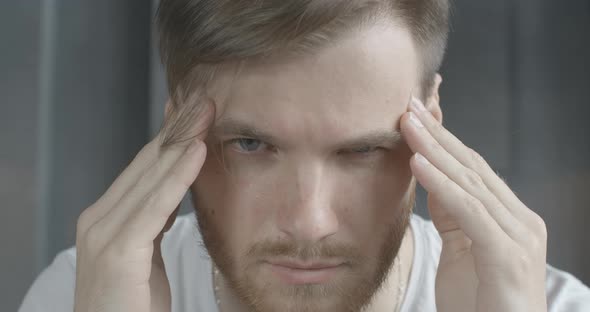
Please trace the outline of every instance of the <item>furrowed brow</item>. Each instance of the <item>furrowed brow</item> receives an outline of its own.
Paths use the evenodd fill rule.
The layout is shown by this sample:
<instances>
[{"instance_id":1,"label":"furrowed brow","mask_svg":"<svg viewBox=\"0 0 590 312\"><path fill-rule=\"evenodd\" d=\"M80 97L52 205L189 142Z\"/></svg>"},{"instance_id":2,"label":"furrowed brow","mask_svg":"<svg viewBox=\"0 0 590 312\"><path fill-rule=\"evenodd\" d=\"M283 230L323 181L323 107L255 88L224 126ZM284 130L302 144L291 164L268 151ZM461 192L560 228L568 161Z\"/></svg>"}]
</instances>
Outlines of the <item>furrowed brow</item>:
<instances>
[{"instance_id":1,"label":"furrowed brow","mask_svg":"<svg viewBox=\"0 0 590 312\"><path fill-rule=\"evenodd\" d=\"M272 135L265 132L243 121L232 118L225 118L217 121L213 129L213 134L218 137L231 136L237 136L250 138L262 141L273 145L277 144L280 140ZM336 148L342 150L350 150L374 146L380 146L392 148L403 142L402 136L400 132L392 129L393 130L378 130L366 133L354 138L345 140L335 144Z\"/></svg>"},{"instance_id":2,"label":"furrowed brow","mask_svg":"<svg viewBox=\"0 0 590 312\"><path fill-rule=\"evenodd\" d=\"M362 135L356 138L350 139L338 144L338 148L344 150L351 150L366 147L378 146L382 146L392 148L403 142L402 136L400 132L393 130L389 131L379 131L371 132Z\"/></svg>"},{"instance_id":3,"label":"furrowed brow","mask_svg":"<svg viewBox=\"0 0 590 312\"><path fill-rule=\"evenodd\" d=\"M213 129L213 134L218 137L227 136L237 136L250 138L255 139L271 144L277 142L277 139L271 135L261 130L254 127L246 122L231 118L225 118L218 121L215 125Z\"/></svg>"}]
</instances>

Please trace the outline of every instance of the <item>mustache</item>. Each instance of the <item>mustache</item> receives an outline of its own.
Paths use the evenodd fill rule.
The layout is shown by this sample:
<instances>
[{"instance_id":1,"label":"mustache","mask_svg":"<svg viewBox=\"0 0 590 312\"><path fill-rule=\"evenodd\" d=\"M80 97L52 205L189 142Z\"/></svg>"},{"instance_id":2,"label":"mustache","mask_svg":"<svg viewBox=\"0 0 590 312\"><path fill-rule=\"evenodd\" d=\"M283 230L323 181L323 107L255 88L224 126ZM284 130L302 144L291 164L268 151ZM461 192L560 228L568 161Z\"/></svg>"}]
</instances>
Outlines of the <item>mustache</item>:
<instances>
[{"instance_id":1,"label":"mustache","mask_svg":"<svg viewBox=\"0 0 590 312\"><path fill-rule=\"evenodd\" d=\"M311 244L303 244L292 241L280 240L282 241L265 241L256 243L249 248L246 254L247 257L262 258L287 257L304 261L318 260L332 258L336 258L345 260L350 264L358 262L361 257L360 251L356 248L348 244L323 242Z\"/></svg>"}]
</instances>

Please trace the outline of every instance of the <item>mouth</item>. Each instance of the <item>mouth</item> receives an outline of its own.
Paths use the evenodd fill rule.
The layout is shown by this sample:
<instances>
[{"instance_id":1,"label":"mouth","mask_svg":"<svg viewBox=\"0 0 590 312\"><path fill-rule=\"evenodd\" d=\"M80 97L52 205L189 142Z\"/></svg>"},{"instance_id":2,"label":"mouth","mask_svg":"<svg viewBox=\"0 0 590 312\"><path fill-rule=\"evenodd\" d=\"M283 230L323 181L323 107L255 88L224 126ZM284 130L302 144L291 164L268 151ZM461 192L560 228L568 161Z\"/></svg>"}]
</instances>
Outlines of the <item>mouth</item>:
<instances>
[{"instance_id":1,"label":"mouth","mask_svg":"<svg viewBox=\"0 0 590 312\"><path fill-rule=\"evenodd\" d=\"M338 273L344 268L345 262L341 261L320 261L306 262L286 259L288 260L284 260L266 261L264 265L268 265L271 271L278 279L287 284L292 285L319 284L324 284L329 282Z\"/></svg>"}]
</instances>

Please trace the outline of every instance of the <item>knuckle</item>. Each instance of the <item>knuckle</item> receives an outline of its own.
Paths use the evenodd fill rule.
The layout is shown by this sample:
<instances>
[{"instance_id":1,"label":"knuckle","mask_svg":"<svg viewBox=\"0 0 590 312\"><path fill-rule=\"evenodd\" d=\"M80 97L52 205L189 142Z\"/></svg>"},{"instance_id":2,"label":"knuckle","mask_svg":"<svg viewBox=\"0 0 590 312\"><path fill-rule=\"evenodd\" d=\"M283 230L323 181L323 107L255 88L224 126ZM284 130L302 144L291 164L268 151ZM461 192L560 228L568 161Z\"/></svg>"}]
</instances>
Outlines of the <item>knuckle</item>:
<instances>
[{"instance_id":1,"label":"knuckle","mask_svg":"<svg viewBox=\"0 0 590 312\"><path fill-rule=\"evenodd\" d=\"M534 214L533 217L533 223L534 229L542 238L546 238L547 236L547 227L545 222L543 219L543 218L536 214Z\"/></svg>"},{"instance_id":2,"label":"knuckle","mask_svg":"<svg viewBox=\"0 0 590 312\"><path fill-rule=\"evenodd\" d=\"M523 281L527 280L530 275L529 273L532 266L532 262L530 256L521 248L515 245L505 244L503 247L498 249L495 254L494 260L497 264L496 272L499 279L508 286L513 287L518 287L522 286Z\"/></svg>"},{"instance_id":3,"label":"knuckle","mask_svg":"<svg viewBox=\"0 0 590 312\"><path fill-rule=\"evenodd\" d=\"M433 127L433 131L438 133L442 133L446 130L442 124L443 123L435 122L432 127Z\"/></svg>"},{"instance_id":4,"label":"knuckle","mask_svg":"<svg viewBox=\"0 0 590 312\"><path fill-rule=\"evenodd\" d=\"M96 263L100 271L110 271L114 269L117 265L124 257L122 250L119 246L119 244L111 244L104 248L104 249L96 258Z\"/></svg>"},{"instance_id":5,"label":"knuckle","mask_svg":"<svg viewBox=\"0 0 590 312\"><path fill-rule=\"evenodd\" d=\"M517 289L521 288L529 282L531 276L538 267L538 255L529 252L528 248L524 248L517 243L513 242L504 242L494 248L494 252L489 260L495 264L489 267L492 271L490 276L494 276L497 280L493 283L500 282L510 288ZM486 246L482 246L482 248L489 248Z\"/></svg>"},{"instance_id":6,"label":"knuckle","mask_svg":"<svg viewBox=\"0 0 590 312\"><path fill-rule=\"evenodd\" d=\"M473 171L473 170L469 169L465 170L462 176L463 182L465 185L471 188L483 188L484 184L483 180L480 175Z\"/></svg>"},{"instance_id":7,"label":"knuckle","mask_svg":"<svg viewBox=\"0 0 590 312\"><path fill-rule=\"evenodd\" d=\"M540 250L545 248L546 243L548 234L547 233L547 227L545 222L540 216L533 212L531 223L531 230L533 233L533 240L534 246L533 250Z\"/></svg>"},{"instance_id":8,"label":"knuckle","mask_svg":"<svg viewBox=\"0 0 590 312\"><path fill-rule=\"evenodd\" d=\"M527 246L533 254L537 254L544 251L545 249L545 244L540 238L534 237L534 238L530 240L527 244Z\"/></svg>"},{"instance_id":9,"label":"knuckle","mask_svg":"<svg viewBox=\"0 0 590 312\"><path fill-rule=\"evenodd\" d=\"M149 277L150 273L149 271L150 267L149 265L140 265L143 263L152 261L153 248L133 248L129 242L124 240L122 241L114 241L104 248L100 254L95 257L96 270L112 278L117 278L123 275L130 276L138 275L134 273L139 273L140 275ZM129 250L133 250L133 252L129 252ZM144 272L140 271L142 270L147 270Z\"/></svg>"},{"instance_id":10,"label":"knuckle","mask_svg":"<svg viewBox=\"0 0 590 312\"><path fill-rule=\"evenodd\" d=\"M473 149L469 148L469 152L470 160L469 158L470 165L472 168L477 169L481 169L485 167L487 163L481 155Z\"/></svg>"},{"instance_id":11,"label":"knuckle","mask_svg":"<svg viewBox=\"0 0 590 312\"><path fill-rule=\"evenodd\" d=\"M149 214L151 219L153 220L165 217L164 212L167 210L163 209L159 209L164 198L163 197L164 195L159 191L154 191L145 197L141 202L141 207L134 213L137 214L133 217L137 218L141 214L145 212Z\"/></svg>"},{"instance_id":12,"label":"knuckle","mask_svg":"<svg viewBox=\"0 0 590 312\"><path fill-rule=\"evenodd\" d=\"M144 198L141 203L142 203L142 209L147 207L151 207L156 206L159 201L160 197L161 197L160 193L156 191L157 192L151 192L145 197Z\"/></svg>"},{"instance_id":13,"label":"knuckle","mask_svg":"<svg viewBox=\"0 0 590 312\"><path fill-rule=\"evenodd\" d=\"M435 140L431 140L433 141L429 143L427 147L433 154L436 153L440 152L442 149L442 148L439 143Z\"/></svg>"},{"instance_id":14,"label":"knuckle","mask_svg":"<svg viewBox=\"0 0 590 312\"><path fill-rule=\"evenodd\" d=\"M152 163L152 165L145 171L143 176L149 180L151 180L159 175L162 171L166 170L166 168L162 161L157 161L157 160Z\"/></svg>"},{"instance_id":15,"label":"knuckle","mask_svg":"<svg viewBox=\"0 0 590 312\"><path fill-rule=\"evenodd\" d=\"M525 253L521 252L517 252L511 251L514 256L508 267L507 274L512 284L516 286L522 283L522 281L527 279L529 275L529 271L532 265L531 258Z\"/></svg>"},{"instance_id":16,"label":"knuckle","mask_svg":"<svg viewBox=\"0 0 590 312\"><path fill-rule=\"evenodd\" d=\"M92 206L82 211L77 220L76 227L76 232L77 236L83 235L91 225L94 220L92 220L92 216L90 211L93 207Z\"/></svg>"},{"instance_id":17,"label":"knuckle","mask_svg":"<svg viewBox=\"0 0 590 312\"><path fill-rule=\"evenodd\" d=\"M136 186L149 184L148 181L153 181L158 177L159 173L162 169L162 165L158 162L156 161L147 169L143 172L139 178L136 183Z\"/></svg>"},{"instance_id":18,"label":"knuckle","mask_svg":"<svg viewBox=\"0 0 590 312\"><path fill-rule=\"evenodd\" d=\"M445 176L439 183L437 186L437 191L442 194L443 194L454 187L453 186L454 182L452 180Z\"/></svg>"},{"instance_id":19,"label":"knuckle","mask_svg":"<svg viewBox=\"0 0 590 312\"><path fill-rule=\"evenodd\" d=\"M82 246L85 250L95 250L99 248L101 240L103 236L102 232L97 225L93 225L88 228L88 230L83 235L81 240Z\"/></svg>"},{"instance_id":20,"label":"knuckle","mask_svg":"<svg viewBox=\"0 0 590 312\"><path fill-rule=\"evenodd\" d=\"M467 207L472 214L476 214L478 215L483 213L484 209L482 204L477 199L470 195L467 194L463 196L462 201L466 208Z\"/></svg>"}]
</instances>

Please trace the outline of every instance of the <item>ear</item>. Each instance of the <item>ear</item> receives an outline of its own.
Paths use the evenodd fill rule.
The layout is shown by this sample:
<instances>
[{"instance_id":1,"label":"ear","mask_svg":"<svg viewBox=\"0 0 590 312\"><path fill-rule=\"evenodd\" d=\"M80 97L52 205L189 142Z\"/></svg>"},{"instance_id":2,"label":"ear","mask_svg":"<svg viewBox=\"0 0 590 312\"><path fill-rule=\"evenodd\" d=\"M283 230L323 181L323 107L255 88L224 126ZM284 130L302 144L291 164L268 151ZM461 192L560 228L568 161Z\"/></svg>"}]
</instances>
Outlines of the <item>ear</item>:
<instances>
[{"instance_id":1,"label":"ear","mask_svg":"<svg viewBox=\"0 0 590 312\"><path fill-rule=\"evenodd\" d=\"M426 93L425 105L426 107L438 121L442 123L443 119L443 116L440 104L439 87L442 82L442 78L440 74L436 73L434 77L434 83L431 90L428 90Z\"/></svg>"}]
</instances>

